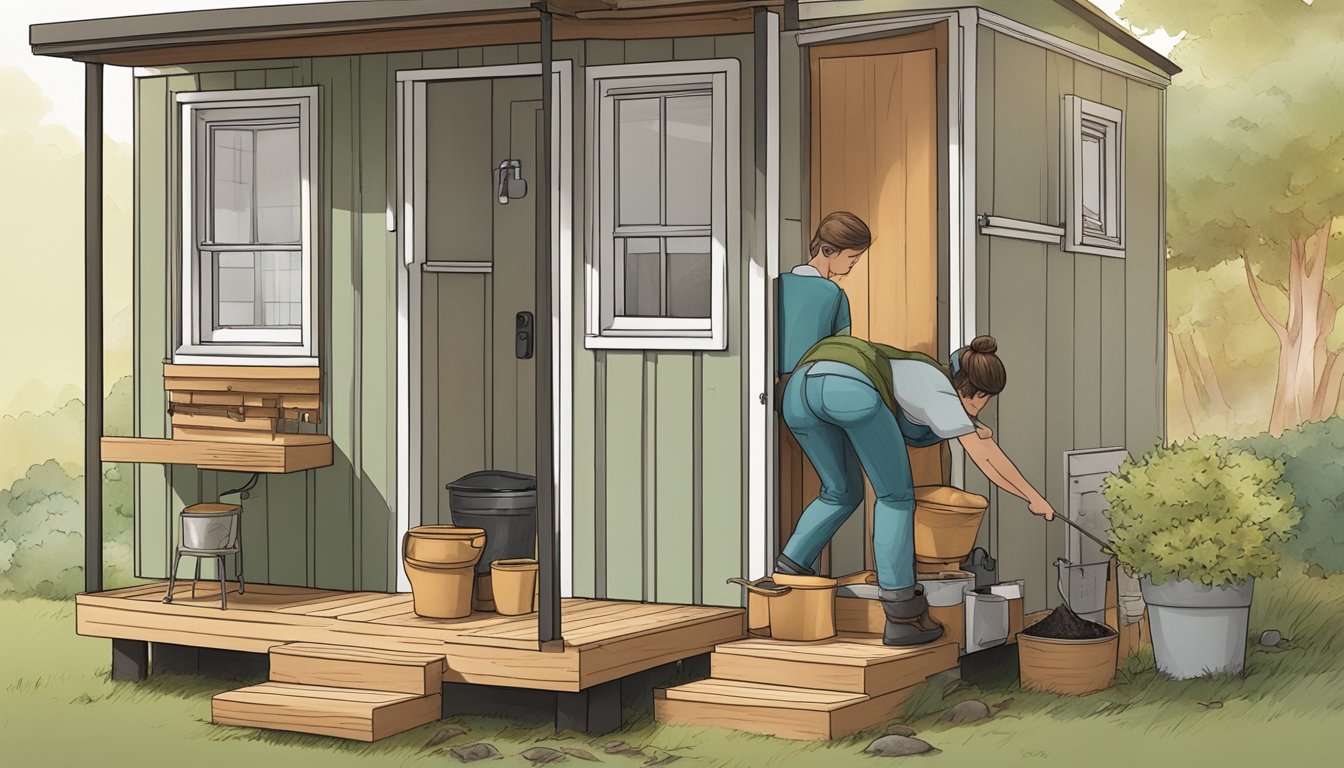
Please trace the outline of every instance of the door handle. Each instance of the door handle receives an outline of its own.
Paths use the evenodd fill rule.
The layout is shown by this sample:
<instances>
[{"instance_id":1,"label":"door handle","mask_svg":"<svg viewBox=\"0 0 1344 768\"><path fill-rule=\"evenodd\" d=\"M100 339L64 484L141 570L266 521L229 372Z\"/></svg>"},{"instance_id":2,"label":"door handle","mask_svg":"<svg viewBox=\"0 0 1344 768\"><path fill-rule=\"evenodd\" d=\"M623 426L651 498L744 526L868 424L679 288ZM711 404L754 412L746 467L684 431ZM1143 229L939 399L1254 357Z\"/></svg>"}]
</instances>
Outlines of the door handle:
<instances>
[{"instance_id":1,"label":"door handle","mask_svg":"<svg viewBox=\"0 0 1344 768\"><path fill-rule=\"evenodd\" d=\"M534 317L531 312L521 311L516 314L515 340L516 344L515 355L518 360L532 359L534 351Z\"/></svg>"}]
</instances>

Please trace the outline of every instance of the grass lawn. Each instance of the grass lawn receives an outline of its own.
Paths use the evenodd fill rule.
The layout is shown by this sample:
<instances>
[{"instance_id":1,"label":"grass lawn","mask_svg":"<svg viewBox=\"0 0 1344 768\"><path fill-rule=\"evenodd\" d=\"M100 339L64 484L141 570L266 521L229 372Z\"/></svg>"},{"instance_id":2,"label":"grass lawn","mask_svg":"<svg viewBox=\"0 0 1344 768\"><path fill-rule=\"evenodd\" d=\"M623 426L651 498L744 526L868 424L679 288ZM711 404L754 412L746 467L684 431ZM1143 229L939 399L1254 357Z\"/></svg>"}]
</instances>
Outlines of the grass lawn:
<instances>
[{"instance_id":1,"label":"grass lawn","mask_svg":"<svg viewBox=\"0 0 1344 768\"><path fill-rule=\"evenodd\" d=\"M583 750L607 766L640 766L673 756L681 765L744 766L795 766L880 765L890 760L956 767L1023 765L1229 768L1233 766L1277 766L1288 760L1337 765L1344 732L1344 575L1324 579L1303 577L1295 567L1277 579L1257 583L1251 631L1276 627L1298 647L1276 653L1252 647L1244 676L1172 683L1154 672L1151 654L1128 658L1111 690L1075 699L1024 692L1010 679L944 695L942 682L927 684L908 706L903 722L941 751L920 757L887 759L863 755L863 749L883 728L832 743L793 742L716 729L657 726L647 712L631 712L625 731L599 738L553 733L548 727L483 717L454 717L370 745L320 737L211 726L210 695L239 686L238 681L162 675L142 684L109 682L110 642L74 635L73 603L36 599L0 600L0 622L4 635L0 664L0 753L10 766L223 766L241 768L370 765L460 765L447 749L485 741L504 756L481 764L531 766L520 753L537 746ZM938 725L937 716L954 702L974 697L999 708L993 719L969 725ZM443 727L467 729L437 746L425 746ZM622 739L640 753L607 754L605 744Z\"/></svg>"}]
</instances>

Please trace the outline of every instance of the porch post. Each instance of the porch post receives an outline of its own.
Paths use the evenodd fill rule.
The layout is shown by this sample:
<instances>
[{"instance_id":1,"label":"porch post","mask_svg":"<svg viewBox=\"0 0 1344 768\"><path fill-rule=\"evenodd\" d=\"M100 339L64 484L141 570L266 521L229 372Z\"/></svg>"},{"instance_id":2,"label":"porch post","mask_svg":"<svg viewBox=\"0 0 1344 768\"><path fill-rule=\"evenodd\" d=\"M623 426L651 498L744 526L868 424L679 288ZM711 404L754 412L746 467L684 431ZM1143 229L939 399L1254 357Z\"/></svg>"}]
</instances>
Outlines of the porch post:
<instances>
[{"instance_id":1,"label":"porch post","mask_svg":"<svg viewBox=\"0 0 1344 768\"><path fill-rule=\"evenodd\" d=\"M560 551L554 489L554 473L552 379L554 363L552 300L552 237L551 185L553 92L552 75L552 17L544 1L534 5L539 10L542 90L542 149L537 171L537 205L539 216L537 231L537 260L535 294L536 455L539 577L539 599L538 638L541 643L561 640Z\"/></svg>"},{"instance_id":2,"label":"porch post","mask_svg":"<svg viewBox=\"0 0 1344 768\"><path fill-rule=\"evenodd\" d=\"M84 571L86 592L97 592L103 589L103 536L100 440L103 424L103 341L102 258L103 216L102 205L103 177L103 64L86 62L85 123L84 127L85 191L84 201L85 271L85 449L84 457L85 535Z\"/></svg>"}]
</instances>

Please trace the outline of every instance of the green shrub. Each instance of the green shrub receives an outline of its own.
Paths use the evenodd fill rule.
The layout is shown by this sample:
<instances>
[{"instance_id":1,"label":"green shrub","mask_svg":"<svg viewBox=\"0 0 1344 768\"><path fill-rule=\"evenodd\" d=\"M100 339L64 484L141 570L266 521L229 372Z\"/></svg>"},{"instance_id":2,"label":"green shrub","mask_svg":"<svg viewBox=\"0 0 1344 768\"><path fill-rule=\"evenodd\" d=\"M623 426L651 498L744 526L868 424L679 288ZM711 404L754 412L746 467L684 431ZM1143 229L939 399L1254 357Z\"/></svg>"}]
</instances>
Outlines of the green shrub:
<instances>
[{"instance_id":1,"label":"green shrub","mask_svg":"<svg viewBox=\"0 0 1344 768\"><path fill-rule=\"evenodd\" d=\"M1234 445L1251 451L1261 457L1284 462L1284 478L1292 487L1303 517L1296 537L1285 546L1284 553L1319 567L1326 574L1344 572L1344 419L1333 417L1325 421L1308 423L1277 438L1266 433L1238 441Z\"/></svg>"},{"instance_id":2,"label":"green shrub","mask_svg":"<svg viewBox=\"0 0 1344 768\"><path fill-rule=\"evenodd\" d=\"M54 459L33 467L9 488L0 491L0 593L53 598L69 597L83 589L84 517L82 477L69 475ZM132 567L132 482L116 464L104 469L104 583L110 587L130 582Z\"/></svg>"},{"instance_id":3,"label":"green shrub","mask_svg":"<svg viewBox=\"0 0 1344 768\"><path fill-rule=\"evenodd\" d=\"M1148 451L1139 460L1128 460L1105 482L1104 495L1109 502L1110 538L1115 554L1129 570L1158 584L1171 580L1187 580L1215 586L1278 575L1280 559L1279 544L1290 537L1301 516L1288 485L1283 482L1283 463L1258 457L1210 436Z\"/></svg>"}]
</instances>

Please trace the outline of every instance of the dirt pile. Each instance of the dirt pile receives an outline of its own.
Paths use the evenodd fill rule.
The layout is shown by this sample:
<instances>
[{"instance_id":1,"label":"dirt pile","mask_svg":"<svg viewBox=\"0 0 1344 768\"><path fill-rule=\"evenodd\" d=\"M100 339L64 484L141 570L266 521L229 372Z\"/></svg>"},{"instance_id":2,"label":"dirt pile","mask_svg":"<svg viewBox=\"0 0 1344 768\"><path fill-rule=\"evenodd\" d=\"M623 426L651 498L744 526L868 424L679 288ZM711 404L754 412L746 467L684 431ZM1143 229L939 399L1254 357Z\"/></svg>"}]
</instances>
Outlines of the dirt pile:
<instances>
[{"instance_id":1,"label":"dirt pile","mask_svg":"<svg viewBox=\"0 0 1344 768\"><path fill-rule=\"evenodd\" d=\"M1096 639L1110 637L1116 633L1109 627L1083 619L1073 612L1066 605L1060 605L1046 618L1025 629L1022 634L1030 636L1050 639L1073 640Z\"/></svg>"}]
</instances>

